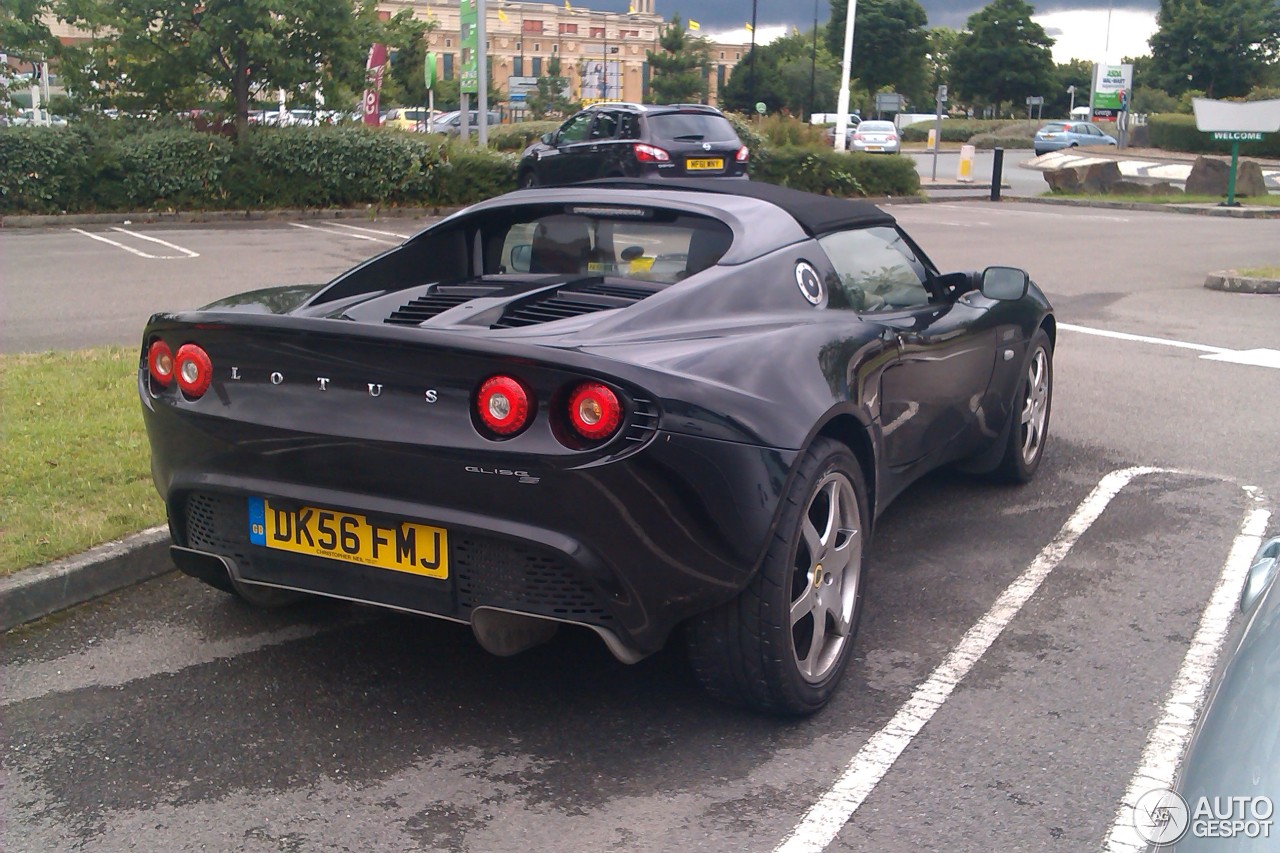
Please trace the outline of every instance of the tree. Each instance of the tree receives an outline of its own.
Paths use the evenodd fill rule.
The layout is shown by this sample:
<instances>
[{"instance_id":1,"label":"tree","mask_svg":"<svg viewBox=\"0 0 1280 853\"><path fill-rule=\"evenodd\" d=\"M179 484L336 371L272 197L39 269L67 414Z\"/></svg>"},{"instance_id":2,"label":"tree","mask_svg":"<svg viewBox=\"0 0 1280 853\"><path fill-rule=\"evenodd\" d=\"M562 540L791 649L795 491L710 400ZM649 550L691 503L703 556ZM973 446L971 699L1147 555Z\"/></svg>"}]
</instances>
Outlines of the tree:
<instances>
[{"instance_id":1,"label":"tree","mask_svg":"<svg viewBox=\"0 0 1280 853\"><path fill-rule=\"evenodd\" d=\"M546 74L537 78L536 91L528 93L526 105L535 119L544 119L553 115L557 117L567 114L572 109L572 102L568 95L568 79L562 75L561 62L558 55L553 55L545 65Z\"/></svg>"},{"instance_id":2,"label":"tree","mask_svg":"<svg viewBox=\"0 0 1280 853\"><path fill-rule=\"evenodd\" d=\"M43 62L57 55L59 44L44 22L49 0L7 0L0 12L0 44L8 54L11 60L33 63ZM12 114L11 96L18 87L11 82L8 73L0 74L0 115Z\"/></svg>"},{"instance_id":3,"label":"tree","mask_svg":"<svg viewBox=\"0 0 1280 853\"><path fill-rule=\"evenodd\" d=\"M62 70L70 86L85 97L127 108L169 110L188 107L221 92L233 106L238 128L245 128L250 104L260 94L273 94L278 89L302 94L310 103L318 83L326 93L359 91L369 44L378 39L392 46L403 46L421 35L421 27L413 27L407 10L389 21L379 21L374 3L358 6L347 0L54 0L57 16L96 35L87 45L65 48Z\"/></svg>"},{"instance_id":4,"label":"tree","mask_svg":"<svg viewBox=\"0 0 1280 853\"><path fill-rule=\"evenodd\" d=\"M1045 100L1043 107L1043 115L1047 117L1067 117L1072 105L1072 97L1068 90L1070 86L1075 86L1074 106L1087 106L1093 71L1093 64L1084 60L1072 60L1066 63L1058 63L1054 69L1054 82L1049 90L1043 93Z\"/></svg>"},{"instance_id":5,"label":"tree","mask_svg":"<svg viewBox=\"0 0 1280 853\"><path fill-rule=\"evenodd\" d=\"M813 53L813 31L805 34L794 33L755 48L756 73L755 92L750 91L750 52L736 66L733 73L718 93L720 107L733 111L752 112L757 101L763 101L770 112L786 110L797 116L808 113L834 111L839 83L839 65L827 50L824 39L819 38L816 59ZM808 103L812 71L814 94L813 104Z\"/></svg>"},{"instance_id":6,"label":"tree","mask_svg":"<svg viewBox=\"0 0 1280 853\"><path fill-rule=\"evenodd\" d=\"M1051 52L1053 41L1039 24L1032 21L1033 7L1022 0L995 0L970 17L951 56L951 78L962 100L995 106L1010 103L1022 104L1026 96L1047 95L1054 84L1054 65Z\"/></svg>"},{"instance_id":7,"label":"tree","mask_svg":"<svg viewBox=\"0 0 1280 853\"><path fill-rule=\"evenodd\" d=\"M936 92L938 86L950 84L951 56L960 39L960 32L948 27L940 26L929 29L928 36L926 60L930 73L931 88Z\"/></svg>"},{"instance_id":8,"label":"tree","mask_svg":"<svg viewBox=\"0 0 1280 853\"><path fill-rule=\"evenodd\" d=\"M927 14L917 0L857 0L851 75L870 91L880 91L886 87L905 95L911 101L933 103L929 91ZM833 56L842 58L848 0L831 0L831 18L827 25L827 46Z\"/></svg>"},{"instance_id":9,"label":"tree","mask_svg":"<svg viewBox=\"0 0 1280 853\"><path fill-rule=\"evenodd\" d=\"M678 14L673 16L670 25L662 31L659 41L660 51L646 51L652 74L647 100L651 103L706 103L708 92L708 77L710 65L710 48L704 39L688 35Z\"/></svg>"},{"instance_id":10,"label":"tree","mask_svg":"<svg viewBox=\"0 0 1280 853\"><path fill-rule=\"evenodd\" d=\"M424 65L427 52L426 34L437 27L435 21L406 20L403 24L404 43L390 57L389 72L384 80L384 95L391 98L393 103L410 104L423 104L428 101L424 76Z\"/></svg>"},{"instance_id":11,"label":"tree","mask_svg":"<svg viewBox=\"0 0 1280 853\"><path fill-rule=\"evenodd\" d=\"M1280 4L1273 0L1161 0L1157 18L1157 31L1151 38L1152 58L1149 79L1143 81L1176 96L1192 89L1202 90L1208 97L1219 98L1246 95L1251 89L1266 82L1280 67Z\"/></svg>"}]
</instances>

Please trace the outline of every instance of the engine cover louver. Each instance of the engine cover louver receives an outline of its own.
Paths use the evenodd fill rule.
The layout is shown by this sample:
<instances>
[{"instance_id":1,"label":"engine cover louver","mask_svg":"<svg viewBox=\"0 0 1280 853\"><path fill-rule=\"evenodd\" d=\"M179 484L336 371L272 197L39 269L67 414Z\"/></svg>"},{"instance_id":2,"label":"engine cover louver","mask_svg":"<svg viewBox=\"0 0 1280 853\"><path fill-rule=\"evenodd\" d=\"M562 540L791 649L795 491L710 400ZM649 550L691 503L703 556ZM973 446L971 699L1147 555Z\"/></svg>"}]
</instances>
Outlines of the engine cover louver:
<instances>
[{"instance_id":1,"label":"engine cover louver","mask_svg":"<svg viewBox=\"0 0 1280 853\"><path fill-rule=\"evenodd\" d=\"M394 311L383 322L401 325L417 325L442 313L478 297L493 296L498 291L502 289L502 285L473 285L459 286L435 285L425 294L412 300Z\"/></svg>"},{"instance_id":2,"label":"engine cover louver","mask_svg":"<svg viewBox=\"0 0 1280 853\"><path fill-rule=\"evenodd\" d=\"M498 321L492 324L491 328L515 328L540 324L596 312L626 307L651 295L657 291L641 287L596 282L591 284L563 288L553 291L541 293L531 298L518 301L509 306Z\"/></svg>"}]
</instances>

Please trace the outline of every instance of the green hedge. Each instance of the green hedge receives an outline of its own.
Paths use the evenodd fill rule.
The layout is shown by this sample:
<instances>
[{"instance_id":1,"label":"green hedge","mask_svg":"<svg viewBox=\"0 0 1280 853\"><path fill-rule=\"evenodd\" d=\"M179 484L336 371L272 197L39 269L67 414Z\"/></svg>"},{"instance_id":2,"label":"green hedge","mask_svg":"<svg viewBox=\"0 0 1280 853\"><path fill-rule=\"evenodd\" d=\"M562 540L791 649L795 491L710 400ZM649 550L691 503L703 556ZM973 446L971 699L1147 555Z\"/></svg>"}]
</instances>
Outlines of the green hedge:
<instances>
[{"instance_id":1,"label":"green hedge","mask_svg":"<svg viewBox=\"0 0 1280 853\"><path fill-rule=\"evenodd\" d=\"M988 150L996 148L1009 149L1031 149L1035 146L1033 138L1019 135L1012 136L1001 133L983 133L975 135L969 139L969 144L974 145L977 149Z\"/></svg>"},{"instance_id":2,"label":"green hedge","mask_svg":"<svg viewBox=\"0 0 1280 853\"><path fill-rule=\"evenodd\" d=\"M89 124L64 128L0 127L0 213L31 213L351 206L356 205L463 205L514 189L517 153L434 136L352 127L254 128L238 145L219 135L178 127L98 127ZM748 127L740 127L741 140L751 148L751 174L756 179L832 195L865 196L911 195L920 185L911 161L900 157L839 153L820 146L773 146ZM519 131L505 132L499 145L505 150L519 134L537 135L546 123L530 123Z\"/></svg>"},{"instance_id":3,"label":"green hedge","mask_svg":"<svg viewBox=\"0 0 1280 853\"><path fill-rule=\"evenodd\" d=\"M986 120L947 119L941 122L942 142L971 142L973 137L980 135L995 135L1003 137L1023 137L1032 138L1037 130L1045 122L1007 119ZM927 140L929 130L935 126L933 121L912 124L902 130L902 140L909 142L922 142Z\"/></svg>"},{"instance_id":4,"label":"green hedge","mask_svg":"<svg viewBox=\"0 0 1280 853\"><path fill-rule=\"evenodd\" d=\"M1194 116L1178 114L1157 114L1149 117L1147 124L1151 145L1157 148L1194 153L1209 153L1230 154L1232 144L1228 141L1214 140L1211 134L1196 129ZM1250 141L1240 143L1240 153L1245 156L1262 157L1280 157L1280 133L1264 134L1262 142Z\"/></svg>"},{"instance_id":5,"label":"green hedge","mask_svg":"<svg viewBox=\"0 0 1280 853\"><path fill-rule=\"evenodd\" d=\"M751 179L787 186L806 191L838 196L903 196L916 194L919 190L919 177L911 158L894 155L879 155L854 152L840 152L825 148L787 146L770 151L754 152L750 170Z\"/></svg>"},{"instance_id":6,"label":"green hedge","mask_svg":"<svg viewBox=\"0 0 1280 853\"><path fill-rule=\"evenodd\" d=\"M543 134L558 129L562 122L557 120L530 121L507 125L491 126L488 130L488 141L490 146L500 151L519 153Z\"/></svg>"}]
</instances>

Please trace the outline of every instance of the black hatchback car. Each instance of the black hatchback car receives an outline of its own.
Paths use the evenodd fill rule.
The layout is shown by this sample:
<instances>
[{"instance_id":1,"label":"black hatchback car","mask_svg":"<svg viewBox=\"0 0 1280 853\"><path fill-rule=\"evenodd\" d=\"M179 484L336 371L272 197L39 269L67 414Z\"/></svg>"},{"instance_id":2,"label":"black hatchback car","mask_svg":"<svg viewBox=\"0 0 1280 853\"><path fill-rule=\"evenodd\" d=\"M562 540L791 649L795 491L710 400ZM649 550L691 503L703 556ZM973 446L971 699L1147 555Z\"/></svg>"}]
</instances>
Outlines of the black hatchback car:
<instances>
[{"instance_id":1,"label":"black hatchback car","mask_svg":"<svg viewBox=\"0 0 1280 853\"><path fill-rule=\"evenodd\" d=\"M653 105L612 103L592 105L570 117L557 131L545 135L524 151L517 172L521 188L543 185L557 185L610 177L723 177L746 178L749 155L729 121L714 107L693 104Z\"/></svg>"}]
</instances>

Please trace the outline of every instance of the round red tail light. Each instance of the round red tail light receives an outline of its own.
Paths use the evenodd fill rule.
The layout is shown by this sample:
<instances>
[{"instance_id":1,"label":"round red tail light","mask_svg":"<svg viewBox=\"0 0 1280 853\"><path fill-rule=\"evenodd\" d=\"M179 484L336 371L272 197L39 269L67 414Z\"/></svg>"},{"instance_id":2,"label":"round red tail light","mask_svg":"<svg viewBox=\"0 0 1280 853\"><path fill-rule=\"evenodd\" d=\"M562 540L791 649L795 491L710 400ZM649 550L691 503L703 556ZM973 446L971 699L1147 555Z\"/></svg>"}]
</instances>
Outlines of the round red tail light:
<instances>
[{"instance_id":1,"label":"round red tail light","mask_svg":"<svg viewBox=\"0 0 1280 853\"><path fill-rule=\"evenodd\" d=\"M530 419L531 411L529 397L521 384L511 377L499 375L491 377L482 384L476 398L477 413L486 427L495 434L502 436L512 435L524 428Z\"/></svg>"},{"instance_id":2,"label":"round red tail light","mask_svg":"<svg viewBox=\"0 0 1280 853\"><path fill-rule=\"evenodd\" d=\"M188 343L179 348L175 361L175 371L179 387L188 397L199 398L206 392L210 385L212 377L212 366L208 354L197 345Z\"/></svg>"},{"instance_id":3,"label":"round red tail light","mask_svg":"<svg viewBox=\"0 0 1280 853\"><path fill-rule=\"evenodd\" d=\"M617 396L607 387L599 383L587 382L577 387L570 396L569 405L569 418L574 429L583 437L590 440L600 440L608 437L616 431L622 419L622 408Z\"/></svg>"},{"instance_id":4,"label":"round red tail light","mask_svg":"<svg viewBox=\"0 0 1280 853\"><path fill-rule=\"evenodd\" d=\"M148 351L148 367L151 378L162 387L167 387L171 384L174 374L174 362L172 353L168 345L157 339L151 345Z\"/></svg>"}]
</instances>

